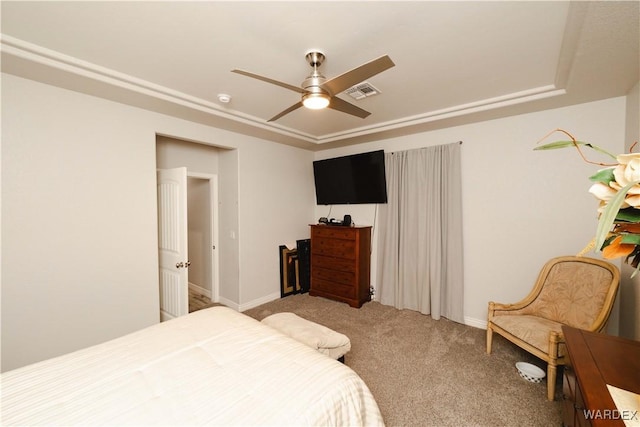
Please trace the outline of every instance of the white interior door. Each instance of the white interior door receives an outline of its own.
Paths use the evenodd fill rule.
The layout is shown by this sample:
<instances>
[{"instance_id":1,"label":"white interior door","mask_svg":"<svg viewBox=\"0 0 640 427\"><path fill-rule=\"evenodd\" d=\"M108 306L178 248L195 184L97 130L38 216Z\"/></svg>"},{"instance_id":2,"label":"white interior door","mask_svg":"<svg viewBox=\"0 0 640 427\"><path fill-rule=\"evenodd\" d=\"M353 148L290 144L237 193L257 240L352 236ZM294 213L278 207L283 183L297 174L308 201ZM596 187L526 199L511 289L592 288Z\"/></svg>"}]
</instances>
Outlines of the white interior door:
<instances>
[{"instance_id":1,"label":"white interior door","mask_svg":"<svg viewBox=\"0 0 640 427\"><path fill-rule=\"evenodd\" d=\"M161 321L167 320L188 314L188 272L187 207L187 171L185 167L171 169L160 169L157 173L158 211L158 230L160 294L160 301Z\"/></svg>"}]
</instances>

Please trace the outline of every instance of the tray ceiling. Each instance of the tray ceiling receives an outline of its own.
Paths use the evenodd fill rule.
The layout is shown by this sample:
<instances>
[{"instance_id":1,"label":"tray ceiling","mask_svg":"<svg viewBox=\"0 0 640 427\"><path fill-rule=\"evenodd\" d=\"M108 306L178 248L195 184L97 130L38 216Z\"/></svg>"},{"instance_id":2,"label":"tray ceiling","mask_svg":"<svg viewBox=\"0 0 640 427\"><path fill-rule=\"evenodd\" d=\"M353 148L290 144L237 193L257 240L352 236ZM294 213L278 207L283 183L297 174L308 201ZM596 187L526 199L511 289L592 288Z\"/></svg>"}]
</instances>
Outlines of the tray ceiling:
<instances>
[{"instance_id":1,"label":"tray ceiling","mask_svg":"<svg viewBox=\"0 0 640 427\"><path fill-rule=\"evenodd\" d=\"M625 95L639 79L639 38L640 18L638 2L489 2L439 1L387 2L230 2L22 2L2 1L2 71L238 132L316 150L611 97ZM299 87L311 70L304 57L310 49L320 49L327 57L320 70L329 79L386 53L397 65L366 80L381 93L358 100L341 93L339 97L372 113L365 120L332 110L313 111L301 108L269 124L267 120L301 99L299 93L231 72L236 67ZM217 99L221 92L232 97L226 105Z\"/></svg>"}]
</instances>

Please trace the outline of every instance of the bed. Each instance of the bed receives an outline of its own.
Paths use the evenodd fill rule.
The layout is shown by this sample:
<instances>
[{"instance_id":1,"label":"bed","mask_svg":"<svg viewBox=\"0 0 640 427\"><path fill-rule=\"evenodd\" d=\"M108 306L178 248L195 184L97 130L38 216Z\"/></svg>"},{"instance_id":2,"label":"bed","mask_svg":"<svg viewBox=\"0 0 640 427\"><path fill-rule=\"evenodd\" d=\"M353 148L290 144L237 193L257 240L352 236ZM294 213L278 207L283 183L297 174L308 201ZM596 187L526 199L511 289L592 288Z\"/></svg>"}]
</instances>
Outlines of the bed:
<instances>
[{"instance_id":1,"label":"bed","mask_svg":"<svg viewBox=\"0 0 640 427\"><path fill-rule=\"evenodd\" d=\"M225 307L213 307L156 325L111 341L59 357L3 373L1 377L1 425L206 425L347 425L351 426L384 425L378 407L369 389L359 376L348 367L314 350L247 316Z\"/></svg>"}]
</instances>

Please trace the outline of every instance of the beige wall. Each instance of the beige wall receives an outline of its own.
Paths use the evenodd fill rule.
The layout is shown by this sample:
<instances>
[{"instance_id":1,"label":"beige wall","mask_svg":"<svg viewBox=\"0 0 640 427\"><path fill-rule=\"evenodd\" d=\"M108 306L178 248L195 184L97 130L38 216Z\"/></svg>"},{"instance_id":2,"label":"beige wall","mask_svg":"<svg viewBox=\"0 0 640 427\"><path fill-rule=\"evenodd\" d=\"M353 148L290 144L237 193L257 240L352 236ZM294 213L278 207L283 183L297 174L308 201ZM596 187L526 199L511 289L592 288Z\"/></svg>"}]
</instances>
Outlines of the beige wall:
<instances>
[{"instance_id":1,"label":"beige wall","mask_svg":"<svg viewBox=\"0 0 640 427\"><path fill-rule=\"evenodd\" d=\"M189 286L194 285L200 290L207 291L206 296L212 297L212 286L213 244L211 240L212 230L212 219L209 180L189 177L187 181L188 239L188 259L190 263L188 270L188 276Z\"/></svg>"},{"instance_id":2,"label":"beige wall","mask_svg":"<svg viewBox=\"0 0 640 427\"><path fill-rule=\"evenodd\" d=\"M461 126L316 153L316 159L379 149L394 151L462 141L463 228L465 297L464 312L466 324L481 327L486 327L487 305L489 301L514 302L524 297L531 288L540 269L546 260L554 256L577 254L589 241L595 232L597 221L597 202L588 191L590 184L589 178L598 168L583 162L574 150L565 150L538 152L533 150L537 141L551 130L560 127L572 132L578 139L590 141L615 153L624 148L625 97L601 101ZM357 224L374 224L375 205L333 206L330 216L340 218L348 212ZM316 206L316 218L329 215L327 206ZM372 275L375 284L376 251L374 247Z\"/></svg>"},{"instance_id":3,"label":"beige wall","mask_svg":"<svg viewBox=\"0 0 640 427\"><path fill-rule=\"evenodd\" d=\"M185 166L189 172L212 174L219 174L219 152L230 148L208 145L176 139L160 135L157 137L156 150L156 163L159 168L173 168Z\"/></svg>"},{"instance_id":4,"label":"beige wall","mask_svg":"<svg viewBox=\"0 0 640 427\"><path fill-rule=\"evenodd\" d=\"M615 153L623 150L631 120L624 117L634 113L624 97L435 131L317 153L228 132L3 74L2 79L2 365L3 371L110 339L158 321L157 216L155 195L156 133L225 148L217 153L220 186L229 190L221 195L221 243L229 246L219 260L228 269L219 291L241 310L279 296L278 245L309 236L308 224L329 213L326 207L315 207L311 160L376 149L401 150L462 140L465 284L465 318L470 325L481 326L485 319L487 300L514 301L525 295L543 263L552 256L577 253L591 238L596 226L595 200L587 191L594 166L583 163L574 151L533 152L536 141L552 128L562 127ZM372 224L376 215L374 205L334 206L330 216L339 217L349 212L358 224ZM637 286L632 285L636 303L630 308L622 308L622 322L638 320Z\"/></svg>"},{"instance_id":5,"label":"beige wall","mask_svg":"<svg viewBox=\"0 0 640 427\"><path fill-rule=\"evenodd\" d=\"M2 278L1 324L2 330L2 371L7 370L104 341L159 322L156 184L156 133L233 149L219 153L219 174L233 177L223 184L230 190L220 201L231 207L223 234L232 247L229 257L219 259L229 267L228 280L219 287L238 308L246 308L279 294L278 244L300 237L313 217L313 177L300 171L311 163L313 156L310 152L181 120L20 78L2 74Z\"/></svg>"},{"instance_id":6,"label":"beige wall","mask_svg":"<svg viewBox=\"0 0 640 427\"><path fill-rule=\"evenodd\" d=\"M240 249L241 259L240 272L244 286L240 287L240 310L248 309L253 303L261 301L266 302L280 297L279 245L309 237L308 224L314 222L314 186L312 168L313 153L296 149L280 144L254 144L250 147L243 145L239 150L240 177L239 220L241 227L240 242L250 241L250 244L242 244ZM250 266L261 266L255 269Z\"/></svg>"},{"instance_id":7,"label":"beige wall","mask_svg":"<svg viewBox=\"0 0 640 427\"><path fill-rule=\"evenodd\" d=\"M624 337L637 340L640 340L640 273L632 278L635 269L627 265L623 265L622 272L622 279L620 289L618 296L619 314L619 334ZM627 106L626 117L625 150L627 153L633 143L640 140L640 83L637 83L627 97L626 108ZM634 147L634 152L639 152L638 147Z\"/></svg>"},{"instance_id":8,"label":"beige wall","mask_svg":"<svg viewBox=\"0 0 640 427\"><path fill-rule=\"evenodd\" d=\"M3 74L2 86L2 369L6 370L90 345L158 322L158 299L157 242L155 187L155 136L149 126L148 113L135 118L122 106Z\"/></svg>"}]
</instances>

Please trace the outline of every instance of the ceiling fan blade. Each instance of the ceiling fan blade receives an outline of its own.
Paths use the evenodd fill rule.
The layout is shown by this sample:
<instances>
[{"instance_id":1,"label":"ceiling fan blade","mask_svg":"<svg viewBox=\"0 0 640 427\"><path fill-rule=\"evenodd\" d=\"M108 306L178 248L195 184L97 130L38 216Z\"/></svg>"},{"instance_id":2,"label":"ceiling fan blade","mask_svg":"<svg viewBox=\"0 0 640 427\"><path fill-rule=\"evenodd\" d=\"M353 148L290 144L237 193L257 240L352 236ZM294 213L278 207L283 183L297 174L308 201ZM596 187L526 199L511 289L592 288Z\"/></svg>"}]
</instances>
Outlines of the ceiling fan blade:
<instances>
[{"instance_id":1,"label":"ceiling fan blade","mask_svg":"<svg viewBox=\"0 0 640 427\"><path fill-rule=\"evenodd\" d=\"M303 106L302 102L298 102L275 116L268 120L268 122L270 122L274 121L291 112Z\"/></svg>"},{"instance_id":2,"label":"ceiling fan blade","mask_svg":"<svg viewBox=\"0 0 640 427\"><path fill-rule=\"evenodd\" d=\"M239 74L257 79L263 81L300 93L305 93L304 89L300 87L295 86L285 83L272 79L239 69L232 70L232 72Z\"/></svg>"},{"instance_id":3,"label":"ceiling fan blade","mask_svg":"<svg viewBox=\"0 0 640 427\"><path fill-rule=\"evenodd\" d=\"M383 56L353 69L331 79L320 86L334 95L340 93L349 88L361 82L394 66L396 66L391 59L386 55Z\"/></svg>"},{"instance_id":4,"label":"ceiling fan blade","mask_svg":"<svg viewBox=\"0 0 640 427\"><path fill-rule=\"evenodd\" d=\"M339 111L362 118L365 118L371 114L371 113L337 97L332 97L330 101L329 108Z\"/></svg>"}]
</instances>

